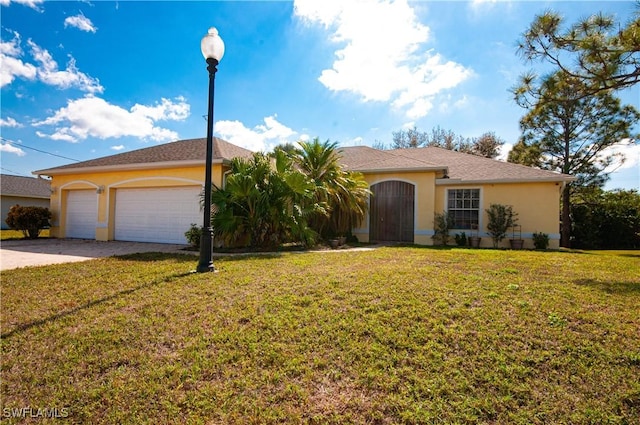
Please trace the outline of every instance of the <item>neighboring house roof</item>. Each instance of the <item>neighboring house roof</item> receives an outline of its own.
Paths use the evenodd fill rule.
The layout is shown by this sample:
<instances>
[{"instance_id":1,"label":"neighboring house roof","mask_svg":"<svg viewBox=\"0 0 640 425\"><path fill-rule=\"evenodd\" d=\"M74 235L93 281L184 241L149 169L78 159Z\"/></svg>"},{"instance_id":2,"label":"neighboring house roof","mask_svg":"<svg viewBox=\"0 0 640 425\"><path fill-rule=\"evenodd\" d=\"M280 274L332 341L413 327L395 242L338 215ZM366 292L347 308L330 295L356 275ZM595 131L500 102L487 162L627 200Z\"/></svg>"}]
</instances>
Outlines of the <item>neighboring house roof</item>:
<instances>
[{"instance_id":1,"label":"neighboring house roof","mask_svg":"<svg viewBox=\"0 0 640 425\"><path fill-rule=\"evenodd\" d=\"M48 169L35 171L34 174L41 175L69 174L86 172L151 168L167 168L182 165L194 165L203 163L206 157L206 138L198 138L178 141L85 161ZM213 163L226 163L237 157L246 158L252 158L253 152L220 139L213 137Z\"/></svg>"},{"instance_id":2,"label":"neighboring house roof","mask_svg":"<svg viewBox=\"0 0 640 425\"><path fill-rule=\"evenodd\" d=\"M442 164L438 164L427 159L406 157L406 156L396 154L392 151L385 151L365 146L339 148L339 152L341 156L340 162L348 171L369 172L403 172L414 171L437 170L446 171L447 167Z\"/></svg>"},{"instance_id":3,"label":"neighboring house roof","mask_svg":"<svg viewBox=\"0 0 640 425\"><path fill-rule=\"evenodd\" d=\"M36 198L49 199L51 195L51 184L49 180L37 178L17 176L14 175L0 174L0 194L3 196L10 196Z\"/></svg>"}]
</instances>

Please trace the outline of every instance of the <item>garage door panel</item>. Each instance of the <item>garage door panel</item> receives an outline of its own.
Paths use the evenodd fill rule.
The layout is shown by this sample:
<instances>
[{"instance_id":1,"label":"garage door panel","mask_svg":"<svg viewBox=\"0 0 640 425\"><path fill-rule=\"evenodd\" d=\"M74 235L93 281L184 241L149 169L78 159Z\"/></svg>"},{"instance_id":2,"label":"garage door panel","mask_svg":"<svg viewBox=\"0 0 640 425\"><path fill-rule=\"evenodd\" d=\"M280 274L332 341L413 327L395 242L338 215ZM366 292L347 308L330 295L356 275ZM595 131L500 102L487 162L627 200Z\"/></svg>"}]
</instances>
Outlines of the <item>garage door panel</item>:
<instances>
[{"instance_id":1,"label":"garage door panel","mask_svg":"<svg viewBox=\"0 0 640 425\"><path fill-rule=\"evenodd\" d=\"M126 241L172 243L187 243L184 234L192 223L199 223L203 220L199 202L201 187L173 188L118 189L116 193L115 212L115 239Z\"/></svg>"},{"instance_id":2,"label":"garage door panel","mask_svg":"<svg viewBox=\"0 0 640 425\"><path fill-rule=\"evenodd\" d=\"M68 238L95 239L95 235L97 218L97 196L95 190L73 190L68 192L66 204L66 212L65 235Z\"/></svg>"}]
</instances>

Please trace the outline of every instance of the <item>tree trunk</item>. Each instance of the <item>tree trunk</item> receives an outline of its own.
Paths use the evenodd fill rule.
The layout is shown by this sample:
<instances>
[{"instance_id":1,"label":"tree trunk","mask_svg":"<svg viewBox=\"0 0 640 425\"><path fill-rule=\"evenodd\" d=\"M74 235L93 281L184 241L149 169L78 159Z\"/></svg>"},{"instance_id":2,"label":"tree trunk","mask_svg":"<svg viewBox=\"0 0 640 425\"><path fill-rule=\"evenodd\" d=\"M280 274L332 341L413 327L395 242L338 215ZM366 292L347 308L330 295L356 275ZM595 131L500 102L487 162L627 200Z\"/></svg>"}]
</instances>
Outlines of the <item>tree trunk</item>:
<instances>
[{"instance_id":1,"label":"tree trunk","mask_svg":"<svg viewBox=\"0 0 640 425\"><path fill-rule=\"evenodd\" d=\"M570 204L570 193L571 189L570 184L566 183L563 188L562 197L562 210L561 214L562 218L561 235L560 246L570 248L571 246L570 235L571 237L571 227Z\"/></svg>"}]
</instances>

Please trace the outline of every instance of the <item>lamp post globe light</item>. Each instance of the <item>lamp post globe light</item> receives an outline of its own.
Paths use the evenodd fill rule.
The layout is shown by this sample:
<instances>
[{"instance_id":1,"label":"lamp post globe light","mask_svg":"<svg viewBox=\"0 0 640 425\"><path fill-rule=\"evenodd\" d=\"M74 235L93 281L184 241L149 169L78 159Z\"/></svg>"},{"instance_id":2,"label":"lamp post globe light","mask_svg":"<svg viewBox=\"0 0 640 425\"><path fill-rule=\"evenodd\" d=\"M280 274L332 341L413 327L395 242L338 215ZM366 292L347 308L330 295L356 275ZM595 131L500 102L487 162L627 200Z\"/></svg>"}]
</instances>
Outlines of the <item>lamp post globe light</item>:
<instances>
[{"instance_id":1,"label":"lamp post globe light","mask_svg":"<svg viewBox=\"0 0 640 425\"><path fill-rule=\"evenodd\" d=\"M212 179L213 139L213 122L214 100L215 76L219 62L222 58L224 54L224 43L220 37L216 28L212 27L202 39L201 44L201 51L208 65L209 81L206 151L205 177L204 192L204 204L203 225L200 244L200 257L196 272L211 272L215 271L212 256L212 248L213 230L211 226L211 201Z\"/></svg>"}]
</instances>

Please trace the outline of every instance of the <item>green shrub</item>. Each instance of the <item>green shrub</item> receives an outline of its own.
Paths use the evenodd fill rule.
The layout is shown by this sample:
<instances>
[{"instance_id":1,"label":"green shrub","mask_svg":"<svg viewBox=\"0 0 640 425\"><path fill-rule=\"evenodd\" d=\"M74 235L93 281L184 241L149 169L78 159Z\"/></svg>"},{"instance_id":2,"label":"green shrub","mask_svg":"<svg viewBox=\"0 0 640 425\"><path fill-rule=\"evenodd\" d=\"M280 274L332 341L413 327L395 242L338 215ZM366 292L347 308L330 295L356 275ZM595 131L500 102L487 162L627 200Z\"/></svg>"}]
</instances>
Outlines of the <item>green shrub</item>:
<instances>
[{"instance_id":1,"label":"green shrub","mask_svg":"<svg viewBox=\"0 0 640 425\"><path fill-rule=\"evenodd\" d=\"M184 235L188 242L192 247L199 248L200 246L200 242L202 231L202 227L192 223L190 228L186 231Z\"/></svg>"},{"instance_id":2,"label":"green shrub","mask_svg":"<svg viewBox=\"0 0 640 425\"><path fill-rule=\"evenodd\" d=\"M461 232L463 233L459 233L455 234L454 238L456 242L457 246L467 246L467 237L465 232Z\"/></svg>"},{"instance_id":3,"label":"green shrub","mask_svg":"<svg viewBox=\"0 0 640 425\"><path fill-rule=\"evenodd\" d=\"M48 208L43 207L14 205L10 209L7 217L5 221L8 226L12 229L21 231L25 238L35 239L39 236L41 228L42 229L50 226L49 220L51 219L52 215Z\"/></svg>"},{"instance_id":4,"label":"green shrub","mask_svg":"<svg viewBox=\"0 0 640 425\"><path fill-rule=\"evenodd\" d=\"M541 232L534 232L533 235L533 241L535 249L544 250L548 248L549 242L549 235L545 233Z\"/></svg>"},{"instance_id":5,"label":"green shrub","mask_svg":"<svg viewBox=\"0 0 640 425\"><path fill-rule=\"evenodd\" d=\"M436 213L434 216L434 233L433 237L434 241L439 241L443 245L447 245L449 240L449 231L453 224L452 218L445 210L441 213Z\"/></svg>"},{"instance_id":6,"label":"green shrub","mask_svg":"<svg viewBox=\"0 0 640 425\"><path fill-rule=\"evenodd\" d=\"M573 198L571 207L572 223L572 247L583 249L636 249L640 247L640 193L636 190L616 190L610 191L596 190L591 192L580 193Z\"/></svg>"},{"instance_id":7,"label":"green shrub","mask_svg":"<svg viewBox=\"0 0 640 425\"><path fill-rule=\"evenodd\" d=\"M491 204L489 209L485 209L489 217L487 228L492 238L494 248L497 248L499 243L505 238L508 230L510 228L517 224L517 213L513 211L513 207L509 205L495 204Z\"/></svg>"}]
</instances>

